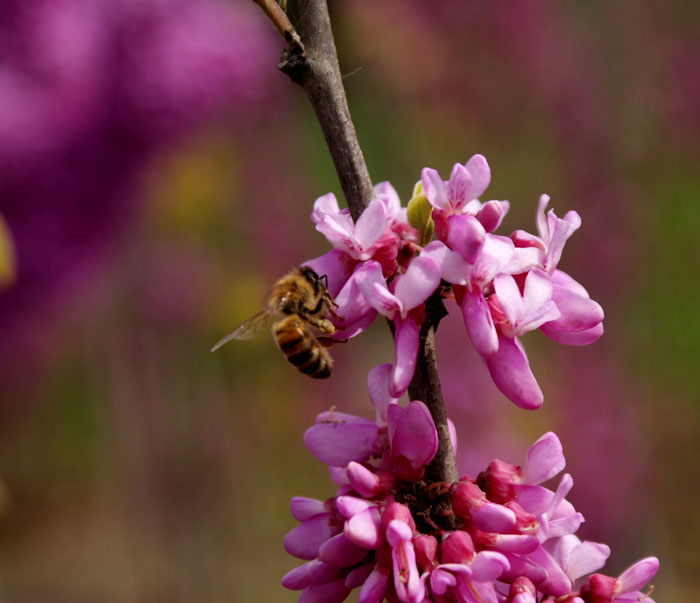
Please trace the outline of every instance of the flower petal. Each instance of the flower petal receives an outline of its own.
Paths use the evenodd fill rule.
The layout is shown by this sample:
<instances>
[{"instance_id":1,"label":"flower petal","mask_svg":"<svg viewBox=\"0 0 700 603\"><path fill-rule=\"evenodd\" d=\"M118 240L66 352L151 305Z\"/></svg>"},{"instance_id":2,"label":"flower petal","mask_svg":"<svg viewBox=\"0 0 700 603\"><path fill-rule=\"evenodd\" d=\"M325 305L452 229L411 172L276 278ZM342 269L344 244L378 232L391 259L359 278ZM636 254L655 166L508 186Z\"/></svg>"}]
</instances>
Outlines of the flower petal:
<instances>
[{"instance_id":1,"label":"flower petal","mask_svg":"<svg viewBox=\"0 0 700 603\"><path fill-rule=\"evenodd\" d=\"M431 168L424 168L421 173L421 179L424 192L430 204L439 209L446 210L450 209L445 184L437 171Z\"/></svg>"},{"instance_id":2,"label":"flower petal","mask_svg":"<svg viewBox=\"0 0 700 603\"><path fill-rule=\"evenodd\" d=\"M382 273L381 265L375 261L368 261L356 270L354 275L360 291L369 304L384 316L391 319L397 311L401 312L402 308L401 301L389 291Z\"/></svg>"},{"instance_id":3,"label":"flower petal","mask_svg":"<svg viewBox=\"0 0 700 603\"><path fill-rule=\"evenodd\" d=\"M360 562L367 556L368 552L365 548L360 547L348 540L344 533L340 533L330 538L319 547L318 553L320 560L334 567L350 567Z\"/></svg>"},{"instance_id":4,"label":"flower petal","mask_svg":"<svg viewBox=\"0 0 700 603\"><path fill-rule=\"evenodd\" d=\"M390 572L379 568L375 567L363 584L358 595L358 603L381 603L388 588L389 582Z\"/></svg>"},{"instance_id":5,"label":"flower petal","mask_svg":"<svg viewBox=\"0 0 700 603\"><path fill-rule=\"evenodd\" d=\"M362 585L373 571L374 567L374 561L361 565L354 568L348 573L345 579L345 586L351 589L356 588Z\"/></svg>"},{"instance_id":6,"label":"flower petal","mask_svg":"<svg viewBox=\"0 0 700 603\"><path fill-rule=\"evenodd\" d=\"M324 584L314 584L303 590L296 603L340 603L346 599L350 593L350 589L345 586L343 579Z\"/></svg>"},{"instance_id":7,"label":"flower petal","mask_svg":"<svg viewBox=\"0 0 700 603\"><path fill-rule=\"evenodd\" d=\"M448 230L447 243L452 250L459 252L468 263L473 264L476 260L484 245L486 236L486 231L479 221L473 216L464 214L450 216L447 221L448 225Z\"/></svg>"},{"instance_id":8,"label":"flower petal","mask_svg":"<svg viewBox=\"0 0 700 603\"><path fill-rule=\"evenodd\" d=\"M458 253L450 249L440 241L433 241L424 248L421 252L421 257L428 257L434 260L439 267L442 278L453 284L466 285L471 268L470 264Z\"/></svg>"},{"instance_id":9,"label":"flower petal","mask_svg":"<svg viewBox=\"0 0 700 603\"><path fill-rule=\"evenodd\" d=\"M499 336L499 347L497 353L485 358L489 371L496 385L502 393L518 406L527 410L533 410L539 408L543 402L543 395L530 369L528 361L517 340Z\"/></svg>"},{"instance_id":10,"label":"flower petal","mask_svg":"<svg viewBox=\"0 0 700 603\"><path fill-rule=\"evenodd\" d=\"M344 532L349 541L365 549L376 549L381 543L382 538L380 531L380 510L375 506L373 506L355 515L346 522Z\"/></svg>"},{"instance_id":11,"label":"flower petal","mask_svg":"<svg viewBox=\"0 0 700 603\"><path fill-rule=\"evenodd\" d=\"M305 497L293 497L290 502L290 511L292 515L296 520L301 522L314 516L326 512L325 505L323 501Z\"/></svg>"},{"instance_id":12,"label":"flower petal","mask_svg":"<svg viewBox=\"0 0 700 603\"><path fill-rule=\"evenodd\" d=\"M335 248L344 250L356 259L359 259L358 254L357 245L354 237L352 220L349 214L339 213L334 215L324 214L316 225L316 230L322 233Z\"/></svg>"},{"instance_id":13,"label":"flower petal","mask_svg":"<svg viewBox=\"0 0 700 603\"><path fill-rule=\"evenodd\" d=\"M495 551L481 551L476 556L470 565L472 571L473 579L479 582L490 582L498 579L504 572L510 570L510 564L505 556Z\"/></svg>"},{"instance_id":14,"label":"flower petal","mask_svg":"<svg viewBox=\"0 0 700 603\"><path fill-rule=\"evenodd\" d=\"M534 551L528 555L528 559L543 568L547 574L545 580L539 582L535 582L538 590L546 594L560 597L571 592L572 586L572 582L557 562L540 546Z\"/></svg>"},{"instance_id":15,"label":"flower petal","mask_svg":"<svg viewBox=\"0 0 700 603\"><path fill-rule=\"evenodd\" d=\"M381 427L386 424L386 411L388 404L397 400L389 394L389 387L392 371L392 365L388 363L384 363L372 368L368 373L367 384L370 399L375 409L376 415L376 424Z\"/></svg>"},{"instance_id":16,"label":"flower petal","mask_svg":"<svg viewBox=\"0 0 700 603\"><path fill-rule=\"evenodd\" d=\"M602 322L597 325L588 329L581 331L567 331L559 330L550 323L546 323L541 326L540 330L551 339L559 343L567 345L580 346L587 345L594 342L602 336L604 331L603 323Z\"/></svg>"},{"instance_id":17,"label":"flower petal","mask_svg":"<svg viewBox=\"0 0 700 603\"><path fill-rule=\"evenodd\" d=\"M541 309L551 300L553 291L553 286L549 275L543 271L538 269L533 269L526 276L523 295L524 315L528 318L528 322L534 322L543 318ZM556 316L557 312L550 313L548 313ZM546 319L542 322L549 322Z\"/></svg>"},{"instance_id":18,"label":"flower petal","mask_svg":"<svg viewBox=\"0 0 700 603\"><path fill-rule=\"evenodd\" d=\"M325 215L335 215L341 212L340 211L337 199L333 193L328 193L315 200L313 210L311 214L311 218L314 223L317 224L323 219Z\"/></svg>"},{"instance_id":19,"label":"flower petal","mask_svg":"<svg viewBox=\"0 0 700 603\"><path fill-rule=\"evenodd\" d=\"M394 218L401 210L401 204L400 199L395 189L388 181L384 181L375 185L373 190L376 197L378 199L384 204L386 214L388 218Z\"/></svg>"},{"instance_id":20,"label":"flower petal","mask_svg":"<svg viewBox=\"0 0 700 603\"><path fill-rule=\"evenodd\" d=\"M365 423L352 423L332 422L315 425L308 429L304 435L304 442L308 450L319 460L327 465L343 467L352 461L361 463L369 459L373 452L377 434L377 426L373 421Z\"/></svg>"},{"instance_id":21,"label":"flower petal","mask_svg":"<svg viewBox=\"0 0 700 603\"><path fill-rule=\"evenodd\" d=\"M542 436L529 448L522 474L522 483L536 485L548 480L560 473L564 468L566 464L561 443L557 435L553 432L547 432Z\"/></svg>"},{"instance_id":22,"label":"flower petal","mask_svg":"<svg viewBox=\"0 0 700 603\"><path fill-rule=\"evenodd\" d=\"M550 195L542 194L539 199L536 220L539 237L548 243L550 240L550 233L547 219L545 215L545 211L549 203L550 199Z\"/></svg>"},{"instance_id":23,"label":"flower petal","mask_svg":"<svg viewBox=\"0 0 700 603\"><path fill-rule=\"evenodd\" d=\"M373 199L364 210L358 219L354 229L354 236L356 241L362 250L367 252L382 234L386 228L388 221L384 204L378 199Z\"/></svg>"},{"instance_id":24,"label":"flower petal","mask_svg":"<svg viewBox=\"0 0 700 603\"><path fill-rule=\"evenodd\" d=\"M341 316L343 320L333 320L338 330L333 336L340 339L348 339L357 335L369 326L376 316L377 312L369 303L361 291L357 279L357 273L362 267L361 265L346 282L334 300L337 305L336 313Z\"/></svg>"},{"instance_id":25,"label":"flower petal","mask_svg":"<svg viewBox=\"0 0 700 603\"><path fill-rule=\"evenodd\" d=\"M569 331L583 331L595 326L603 320L604 314L600 305L586 296L582 296L577 292L554 284L552 295L553 300L562 315L556 320L552 321L551 326L558 330Z\"/></svg>"},{"instance_id":26,"label":"flower petal","mask_svg":"<svg viewBox=\"0 0 700 603\"><path fill-rule=\"evenodd\" d=\"M433 293L439 284L441 279L439 265L429 257L420 256L413 259L406 272L395 279L394 295L400 300L404 313L420 305Z\"/></svg>"},{"instance_id":27,"label":"flower petal","mask_svg":"<svg viewBox=\"0 0 700 603\"><path fill-rule=\"evenodd\" d=\"M447 420L449 433L450 433L450 438L452 446L452 451L454 455L457 455L458 447L458 441L456 428L452 420L448 418Z\"/></svg>"},{"instance_id":28,"label":"flower petal","mask_svg":"<svg viewBox=\"0 0 700 603\"><path fill-rule=\"evenodd\" d=\"M504 505L493 503L486 501L480 508L474 509L471 513L471 519L472 525L478 529L488 532L504 532L512 529L516 523L516 518L514 513Z\"/></svg>"},{"instance_id":29,"label":"flower petal","mask_svg":"<svg viewBox=\"0 0 700 603\"><path fill-rule=\"evenodd\" d=\"M417 470L427 465L435 455L438 445L438 434L430 412L426 405L420 401L412 401L406 407L398 419L398 423L392 431L391 444L392 454L402 456L409 460L412 469Z\"/></svg>"},{"instance_id":30,"label":"flower petal","mask_svg":"<svg viewBox=\"0 0 700 603\"><path fill-rule=\"evenodd\" d=\"M465 166L471 177L472 182L470 195L472 199L480 197L489 185L491 180L491 175L490 168L486 159L482 154L475 154L466 162Z\"/></svg>"},{"instance_id":31,"label":"flower petal","mask_svg":"<svg viewBox=\"0 0 700 603\"><path fill-rule=\"evenodd\" d=\"M508 201L501 201L491 200L484 204L477 214L476 217L482 225L486 232L490 233L496 230L509 209L510 205Z\"/></svg>"},{"instance_id":32,"label":"flower petal","mask_svg":"<svg viewBox=\"0 0 700 603\"><path fill-rule=\"evenodd\" d=\"M355 515L368 509L368 508L376 506L376 504L365 499L354 496L346 495L339 495L335 500L338 511L346 518L349 519ZM360 464L352 462L349 466L356 466L363 467Z\"/></svg>"},{"instance_id":33,"label":"flower petal","mask_svg":"<svg viewBox=\"0 0 700 603\"><path fill-rule=\"evenodd\" d=\"M487 303L481 290L477 290L473 292L466 290L461 304L461 308L466 329L469 337L475 349L483 356L490 356L496 352L498 348L498 335Z\"/></svg>"},{"instance_id":34,"label":"flower petal","mask_svg":"<svg viewBox=\"0 0 700 603\"><path fill-rule=\"evenodd\" d=\"M449 180L446 185L448 201L451 207L455 211L461 211L468 201L474 198L471 194L472 181L470 173L464 165L456 163L453 167Z\"/></svg>"},{"instance_id":35,"label":"flower petal","mask_svg":"<svg viewBox=\"0 0 700 603\"><path fill-rule=\"evenodd\" d=\"M302 559L313 559L317 557L320 546L336 533L337 530L330 525L330 512L325 514L317 515L303 522L291 530L285 537L283 543L285 549L289 554Z\"/></svg>"},{"instance_id":36,"label":"flower petal","mask_svg":"<svg viewBox=\"0 0 700 603\"><path fill-rule=\"evenodd\" d=\"M610 549L607 545L588 541L584 541L572 551L567 561L565 569L570 578L574 581L583 576L594 572L602 568L610 555ZM567 538L567 535L562 538Z\"/></svg>"},{"instance_id":37,"label":"flower petal","mask_svg":"<svg viewBox=\"0 0 700 603\"><path fill-rule=\"evenodd\" d=\"M619 576L620 586L619 593L624 593L641 589L654 577L659 567L659 560L655 557L647 557L637 562L627 569Z\"/></svg>"},{"instance_id":38,"label":"flower petal","mask_svg":"<svg viewBox=\"0 0 700 603\"><path fill-rule=\"evenodd\" d=\"M311 571L313 566L319 562L317 559L306 563L293 569L283 576L281 583L285 588L292 590L302 590L311 585Z\"/></svg>"},{"instance_id":39,"label":"flower petal","mask_svg":"<svg viewBox=\"0 0 700 603\"><path fill-rule=\"evenodd\" d=\"M339 568L329 565L322 561L318 560L312 566L310 572L311 580L314 585L327 584L342 578L344 583L344 577Z\"/></svg>"},{"instance_id":40,"label":"flower petal","mask_svg":"<svg viewBox=\"0 0 700 603\"><path fill-rule=\"evenodd\" d=\"M547 252L545 256L545 268L548 272L552 272L558 264L566 242L573 233L580 226L581 222L580 218L576 212L568 212L564 219L557 218L553 211L550 210L548 217L549 221L549 230L550 236L549 240L545 239L547 243Z\"/></svg>"},{"instance_id":41,"label":"flower petal","mask_svg":"<svg viewBox=\"0 0 700 603\"><path fill-rule=\"evenodd\" d=\"M516 326L524 314L524 303L517 284L515 280L511 275L503 274L498 274L494 280L494 289L500 306L508 321L512 326Z\"/></svg>"},{"instance_id":42,"label":"flower petal","mask_svg":"<svg viewBox=\"0 0 700 603\"><path fill-rule=\"evenodd\" d=\"M420 326L410 317L404 321L395 320L395 347L394 360L389 392L392 397L397 398L401 397L406 390L414 374L418 351Z\"/></svg>"},{"instance_id":43,"label":"flower petal","mask_svg":"<svg viewBox=\"0 0 700 603\"><path fill-rule=\"evenodd\" d=\"M430 583L430 589L433 594L440 595L444 595L447 591L447 589L453 587L457 584L457 580L454 574L448 571L444 571L438 567L433 570L429 575Z\"/></svg>"}]
</instances>

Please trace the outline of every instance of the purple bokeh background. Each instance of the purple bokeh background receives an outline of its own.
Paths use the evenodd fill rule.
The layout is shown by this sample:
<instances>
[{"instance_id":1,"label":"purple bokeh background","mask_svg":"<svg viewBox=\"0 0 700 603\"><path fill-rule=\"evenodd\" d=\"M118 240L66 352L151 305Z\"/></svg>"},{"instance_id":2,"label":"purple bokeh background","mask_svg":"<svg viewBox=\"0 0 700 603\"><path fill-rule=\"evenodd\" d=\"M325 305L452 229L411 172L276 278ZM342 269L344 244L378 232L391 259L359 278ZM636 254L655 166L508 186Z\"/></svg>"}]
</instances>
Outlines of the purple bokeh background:
<instances>
[{"instance_id":1,"label":"purple bokeh background","mask_svg":"<svg viewBox=\"0 0 700 603\"><path fill-rule=\"evenodd\" d=\"M327 250L308 218L314 198L339 186L307 99L275 69L282 42L255 4L238 0L49 0L30 2L0 1L0 213L8 225L17 253L17 280L0 295L0 480L0 579L9 601L206 601L295 600L277 581L294 563L282 553L281 538L294 523L287 510L290 495L328 496L328 477L303 447L301 435L317 413L335 405L341 411L370 415L364 382L369 368L391 359L393 345L382 323L347 345L333 348L337 371L327 383L311 382L288 366L266 336L209 355L210 344L254 312L270 284L290 267ZM341 66L358 134L374 181L391 180L405 203L425 164L447 173L453 163L483 152L494 174L488 198L509 199L512 209L499 233L533 228L537 197L548 192L558 214L575 208L584 223L568 244L561 266L584 285L606 310L606 335L588 348L561 348L534 334L523 339L546 398L542 411L530 414L513 407L494 388L480 359L469 349L459 315L447 317L438 330L438 355L446 402L460 432L460 469L474 474L495 456L517 463L538 435L552 429L559 433L575 483L571 498L587 519L580 533L612 546L611 574L649 553L661 557L656 600L685 602L698 597L698 487L693 479L698 451L700 331L696 226L700 221L700 84L700 10L692 3L679 1L653 6L625 0L613 3L510 2L506 3L331 2Z\"/></svg>"}]
</instances>

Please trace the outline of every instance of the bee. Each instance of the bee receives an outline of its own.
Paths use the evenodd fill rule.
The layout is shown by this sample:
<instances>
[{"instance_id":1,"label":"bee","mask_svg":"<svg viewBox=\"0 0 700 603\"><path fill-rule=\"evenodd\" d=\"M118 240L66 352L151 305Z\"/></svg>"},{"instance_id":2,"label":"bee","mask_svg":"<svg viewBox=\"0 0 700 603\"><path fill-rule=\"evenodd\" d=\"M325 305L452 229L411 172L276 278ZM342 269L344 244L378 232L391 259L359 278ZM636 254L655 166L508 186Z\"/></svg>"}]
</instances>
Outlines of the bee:
<instances>
[{"instance_id":1,"label":"bee","mask_svg":"<svg viewBox=\"0 0 700 603\"><path fill-rule=\"evenodd\" d=\"M272 321L272 331L275 342L289 362L303 373L315 378L328 378L332 375L333 361L326 347L334 342L329 337L337 330L328 317L329 315L342 320L335 311L336 306L327 288L327 277L321 277L311 268L302 266L294 269L277 281L263 303L262 309L216 343L211 350L214 351L231 340L246 340L254 337ZM320 334L314 334L313 328Z\"/></svg>"}]
</instances>

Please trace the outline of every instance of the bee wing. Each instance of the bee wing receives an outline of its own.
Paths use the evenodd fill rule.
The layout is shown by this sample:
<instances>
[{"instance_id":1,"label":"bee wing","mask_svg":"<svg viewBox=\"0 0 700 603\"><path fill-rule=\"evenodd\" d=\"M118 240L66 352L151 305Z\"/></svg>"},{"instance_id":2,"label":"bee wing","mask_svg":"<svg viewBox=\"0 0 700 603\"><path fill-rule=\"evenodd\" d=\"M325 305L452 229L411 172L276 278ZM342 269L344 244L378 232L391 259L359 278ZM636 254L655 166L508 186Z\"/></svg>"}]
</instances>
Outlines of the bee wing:
<instances>
[{"instance_id":1,"label":"bee wing","mask_svg":"<svg viewBox=\"0 0 700 603\"><path fill-rule=\"evenodd\" d=\"M266 310L262 310L243 322L230 333L219 340L211 349L212 352L219 348L230 341L235 340L245 340L253 338L263 329L268 326L273 315Z\"/></svg>"}]
</instances>

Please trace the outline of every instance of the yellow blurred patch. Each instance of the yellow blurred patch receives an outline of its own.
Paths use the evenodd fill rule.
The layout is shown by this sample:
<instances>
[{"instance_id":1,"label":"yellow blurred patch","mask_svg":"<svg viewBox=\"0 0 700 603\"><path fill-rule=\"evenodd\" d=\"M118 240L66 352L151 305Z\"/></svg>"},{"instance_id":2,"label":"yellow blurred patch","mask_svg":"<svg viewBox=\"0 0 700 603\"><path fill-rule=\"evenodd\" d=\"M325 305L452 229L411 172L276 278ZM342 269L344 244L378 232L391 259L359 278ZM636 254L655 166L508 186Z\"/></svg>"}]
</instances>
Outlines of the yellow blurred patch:
<instances>
[{"instance_id":1,"label":"yellow blurred patch","mask_svg":"<svg viewBox=\"0 0 700 603\"><path fill-rule=\"evenodd\" d=\"M12 240L11 234L4 220L0 217L0 287L3 288L8 286L14 282L16 274L16 257L14 244Z\"/></svg>"},{"instance_id":2,"label":"yellow blurred patch","mask_svg":"<svg viewBox=\"0 0 700 603\"><path fill-rule=\"evenodd\" d=\"M261 310L263 300L271 285L268 281L253 274L238 273L231 281L221 286L211 309L214 328L221 331L222 336L231 331L237 326ZM258 342L263 337L257 337Z\"/></svg>"},{"instance_id":3,"label":"yellow blurred patch","mask_svg":"<svg viewBox=\"0 0 700 603\"><path fill-rule=\"evenodd\" d=\"M154 222L164 230L170 232L206 235L211 229L219 226L222 216L230 212L231 206L237 197L237 176L234 171L235 161L235 150L228 141L214 135L209 135L179 147L154 171L148 196L153 200Z\"/></svg>"}]
</instances>

